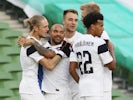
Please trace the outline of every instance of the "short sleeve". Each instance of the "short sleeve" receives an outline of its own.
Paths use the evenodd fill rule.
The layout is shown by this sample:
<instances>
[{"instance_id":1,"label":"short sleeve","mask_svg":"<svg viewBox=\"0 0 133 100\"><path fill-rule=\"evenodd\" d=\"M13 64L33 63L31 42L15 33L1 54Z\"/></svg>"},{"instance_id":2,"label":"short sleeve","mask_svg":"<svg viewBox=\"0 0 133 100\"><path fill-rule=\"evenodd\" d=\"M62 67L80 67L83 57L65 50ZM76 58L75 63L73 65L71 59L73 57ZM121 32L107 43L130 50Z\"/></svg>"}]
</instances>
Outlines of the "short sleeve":
<instances>
[{"instance_id":1,"label":"short sleeve","mask_svg":"<svg viewBox=\"0 0 133 100\"><path fill-rule=\"evenodd\" d=\"M41 55L36 51L37 52L35 52L28 56L33 59L37 62L38 62L42 59L45 58Z\"/></svg>"},{"instance_id":2,"label":"short sleeve","mask_svg":"<svg viewBox=\"0 0 133 100\"><path fill-rule=\"evenodd\" d=\"M104 65L110 63L113 59L108 50L107 52L100 54L100 56Z\"/></svg>"},{"instance_id":3,"label":"short sleeve","mask_svg":"<svg viewBox=\"0 0 133 100\"><path fill-rule=\"evenodd\" d=\"M110 53L107 45L104 40L100 39L99 38L99 43L100 43L97 50L98 50L98 53L104 65L110 63L113 59Z\"/></svg>"},{"instance_id":4,"label":"short sleeve","mask_svg":"<svg viewBox=\"0 0 133 100\"><path fill-rule=\"evenodd\" d=\"M28 57L32 58L33 59L37 62L38 62L43 58L45 58L43 56L39 54L37 50L36 50L34 46L30 46L29 49L28 47L26 52Z\"/></svg>"},{"instance_id":5,"label":"short sleeve","mask_svg":"<svg viewBox=\"0 0 133 100\"><path fill-rule=\"evenodd\" d=\"M77 62L77 57L75 53L73 52L70 53L70 59L69 57L70 61L71 62Z\"/></svg>"}]
</instances>

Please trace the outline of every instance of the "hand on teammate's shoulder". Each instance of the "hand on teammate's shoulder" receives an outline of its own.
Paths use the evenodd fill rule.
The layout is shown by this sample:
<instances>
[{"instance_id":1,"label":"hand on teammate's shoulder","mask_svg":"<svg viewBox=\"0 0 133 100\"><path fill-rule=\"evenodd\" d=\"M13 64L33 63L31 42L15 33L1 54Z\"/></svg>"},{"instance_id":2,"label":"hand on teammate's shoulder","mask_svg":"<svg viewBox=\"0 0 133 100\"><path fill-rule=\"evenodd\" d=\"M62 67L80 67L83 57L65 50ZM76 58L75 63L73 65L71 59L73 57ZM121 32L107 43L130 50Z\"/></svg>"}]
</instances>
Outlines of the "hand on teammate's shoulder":
<instances>
[{"instance_id":1,"label":"hand on teammate's shoulder","mask_svg":"<svg viewBox=\"0 0 133 100\"><path fill-rule=\"evenodd\" d=\"M60 50L64 52L68 58L70 55L71 50L72 52L72 48L71 44L65 41L63 41L62 46L61 45Z\"/></svg>"}]
</instances>

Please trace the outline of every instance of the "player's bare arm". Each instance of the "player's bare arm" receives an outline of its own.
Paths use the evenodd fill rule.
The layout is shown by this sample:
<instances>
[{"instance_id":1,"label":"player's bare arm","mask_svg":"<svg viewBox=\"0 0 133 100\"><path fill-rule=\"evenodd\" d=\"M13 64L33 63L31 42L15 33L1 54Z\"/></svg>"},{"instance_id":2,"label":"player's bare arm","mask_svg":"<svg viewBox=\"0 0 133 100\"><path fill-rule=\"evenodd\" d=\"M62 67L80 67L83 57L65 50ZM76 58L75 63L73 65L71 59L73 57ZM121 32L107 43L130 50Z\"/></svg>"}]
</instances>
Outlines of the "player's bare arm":
<instances>
[{"instance_id":1,"label":"player's bare arm","mask_svg":"<svg viewBox=\"0 0 133 100\"><path fill-rule=\"evenodd\" d=\"M55 52L51 50L44 47L34 40L32 41L34 41L33 44L36 49L39 53L40 54L46 57L47 58L52 58L57 54Z\"/></svg>"},{"instance_id":2,"label":"player's bare arm","mask_svg":"<svg viewBox=\"0 0 133 100\"><path fill-rule=\"evenodd\" d=\"M70 62L69 69L69 71L74 80L78 83L79 81L79 76L76 71L78 64L77 62Z\"/></svg>"},{"instance_id":3,"label":"player's bare arm","mask_svg":"<svg viewBox=\"0 0 133 100\"><path fill-rule=\"evenodd\" d=\"M113 44L109 41L108 42L108 47L111 55L113 59L114 60L110 63L108 64L110 65L107 65L110 70L114 70L116 67L116 61L114 52L114 48Z\"/></svg>"},{"instance_id":4,"label":"player's bare arm","mask_svg":"<svg viewBox=\"0 0 133 100\"><path fill-rule=\"evenodd\" d=\"M25 42L26 38L27 37L23 37L19 36L17 40L18 45L21 46L26 47L24 45L26 41Z\"/></svg>"},{"instance_id":5,"label":"player's bare arm","mask_svg":"<svg viewBox=\"0 0 133 100\"><path fill-rule=\"evenodd\" d=\"M28 39L24 37L18 37L18 41L17 41L19 46L21 46L25 47L30 45L34 45L34 46L39 53L40 54L46 57L47 58L52 58L56 55L55 52L49 49L47 49L41 45L33 39Z\"/></svg>"},{"instance_id":6,"label":"player's bare arm","mask_svg":"<svg viewBox=\"0 0 133 100\"><path fill-rule=\"evenodd\" d=\"M62 57L60 55L56 55L54 58L50 59L44 58L39 61L40 64L47 69L51 71L55 68L55 67L60 61Z\"/></svg>"}]
</instances>

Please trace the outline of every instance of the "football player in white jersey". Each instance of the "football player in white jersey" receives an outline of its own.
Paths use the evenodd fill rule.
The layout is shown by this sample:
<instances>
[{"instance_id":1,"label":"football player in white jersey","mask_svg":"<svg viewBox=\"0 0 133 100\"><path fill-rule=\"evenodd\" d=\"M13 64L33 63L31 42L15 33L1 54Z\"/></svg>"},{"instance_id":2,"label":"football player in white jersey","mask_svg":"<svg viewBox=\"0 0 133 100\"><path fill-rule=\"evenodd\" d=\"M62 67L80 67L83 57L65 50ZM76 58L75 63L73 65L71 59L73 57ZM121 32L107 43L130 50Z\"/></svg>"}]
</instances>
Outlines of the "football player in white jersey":
<instances>
[{"instance_id":1,"label":"football player in white jersey","mask_svg":"<svg viewBox=\"0 0 133 100\"><path fill-rule=\"evenodd\" d=\"M44 96L46 99L47 100L72 100L71 93L69 85L69 79L70 75L69 70L69 58L66 56L64 56L56 66L53 70L50 71L45 68L44 68L43 72L44 70L42 85L42 89L44 92ZM49 32L50 38L50 39L44 46L44 47L52 50L56 52L56 51L60 50L60 47L66 42L62 39L64 39L64 30L63 25L59 24L54 24L51 28ZM70 51L68 51L69 53L70 55Z\"/></svg>"},{"instance_id":2,"label":"football player in white jersey","mask_svg":"<svg viewBox=\"0 0 133 100\"><path fill-rule=\"evenodd\" d=\"M106 42L103 39L99 38L101 35L103 31L103 15L97 12L93 12L89 14L83 19L83 22L85 26L87 29L86 35L84 35L74 42L73 47L73 51L70 56L70 72L73 77L79 84L80 99L83 100L103 100L103 69L105 64L109 69L111 69L115 66L115 62L111 54L108 49ZM77 66L77 61L80 68L81 74L79 77L75 70L74 72L73 69L73 68L77 68L74 66ZM71 69L72 67L72 71Z\"/></svg>"},{"instance_id":3,"label":"football player in white jersey","mask_svg":"<svg viewBox=\"0 0 133 100\"><path fill-rule=\"evenodd\" d=\"M78 12L76 10L72 9L68 9L64 11L63 16L63 22L65 30L65 40L70 43L72 44L78 39L82 36L82 33L77 32L76 30L78 22ZM78 84L76 82L71 76L70 78L70 85L72 96L72 100L79 100L80 99L79 96ZM77 71L79 74L80 76L79 70L78 68Z\"/></svg>"},{"instance_id":4,"label":"football player in white jersey","mask_svg":"<svg viewBox=\"0 0 133 100\"><path fill-rule=\"evenodd\" d=\"M21 95L21 100L45 100L45 99L40 89L38 81L38 69L39 69L38 65L39 63L43 66L49 70L53 69L57 63L58 63L61 58L61 54L63 55L61 52L58 56L57 54L53 59L49 60L40 55L34 47L34 46L29 45L31 46L24 47L26 48L22 47L21 46L20 59L20 60L22 68L22 79L20 83L19 89L20 97ZM30 26L30 35L26 38L31 38L35 40L36 41L41 44L40 39L45 36L47 31L48 31L48 23L46 18L42 16L38 15L35 15L26 21Z\"/></svg>"},{"instance_id":5,"label":"football player in white jersey","mask_svg":"<svg viewBox=\"0 0 133 100\"><path fill-rule=\"evenodd\" d=\"M114 68L111 70L106 67L104 67L104 96L103 100L112 100L112 70L116 69L115 68L115 65ZM92 12L100 12L100 8L99 5L94 2L90 2L88 3L82 4L80 7L82 17L81 21L84 17L85 16L89 13ZM108 47L110 51L114 57L115 59L114 52L114 47L110 40L110 39L106 31L104 30L101 36L101 38L103 38L106 42L108 45Z\"/></svg>"}]
</instances>

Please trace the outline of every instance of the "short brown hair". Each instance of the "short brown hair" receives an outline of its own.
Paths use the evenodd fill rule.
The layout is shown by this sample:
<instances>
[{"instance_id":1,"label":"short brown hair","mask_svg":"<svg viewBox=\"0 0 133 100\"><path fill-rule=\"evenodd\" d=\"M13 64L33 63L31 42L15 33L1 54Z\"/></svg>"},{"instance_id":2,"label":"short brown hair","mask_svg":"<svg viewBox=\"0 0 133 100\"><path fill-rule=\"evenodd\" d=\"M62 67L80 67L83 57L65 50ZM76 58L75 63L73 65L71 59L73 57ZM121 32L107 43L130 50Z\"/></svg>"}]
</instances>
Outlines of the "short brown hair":
<instances>
[{"instance_id":1,"label":"short brown hair","mask_svg":"<svg viewBox=\"0 0 133 100\"><path fill-rule=\"evenodd\" d=\"M70 12L78 15L78 12L74 9L66 9L68 10L64 10L63 14L63 18L64 18L66 14Z\"/></svg>"}]
</instances>

